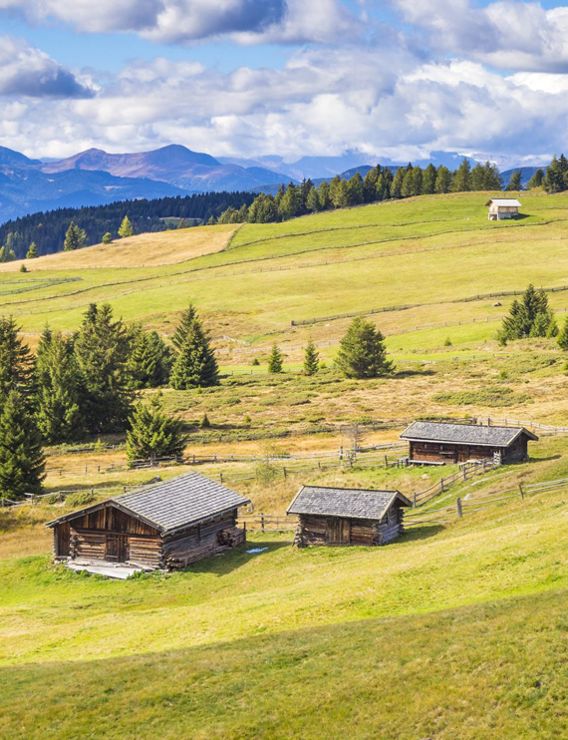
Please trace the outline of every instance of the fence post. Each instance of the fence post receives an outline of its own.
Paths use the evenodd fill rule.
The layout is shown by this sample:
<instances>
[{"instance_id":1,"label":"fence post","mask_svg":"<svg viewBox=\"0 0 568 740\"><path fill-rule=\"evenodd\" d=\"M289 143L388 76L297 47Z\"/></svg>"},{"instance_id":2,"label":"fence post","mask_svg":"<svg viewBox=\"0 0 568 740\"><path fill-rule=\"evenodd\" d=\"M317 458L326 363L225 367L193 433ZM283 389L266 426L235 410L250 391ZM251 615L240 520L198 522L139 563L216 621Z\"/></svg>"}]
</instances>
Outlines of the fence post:
<instances>
[{"instance_id":1,"label":"fence post","mask_svg":"<svg viewBox=\"0 0 568 740\"><path fill-rule=\"evenodd\" d=\"M287 472L286 467L283 467L283 471L284 479L288 478L287 477Z\"/></svg>"},{"instance_id":2,"label":"fence post","mask_svg":"<svg viewBox=\"0 0 568 740\"><path fill-rule=\"evenodd\" d=\"M444 478L441 478L440 483L440 492L444 492L446 490L445 487L445 482Z\"/></svg>"},{"instance_id":3,"label":"fence post","mask_svg":"<svg viewBox=\"0 0 568 740\"><path fill-rule=\"evenodd\" d=\"M465 464L462 469L463 473L463 480L465 481L467 478L467 464Z\"/></svg>"},{"instance_id":4,"label":"fence post","mask_svg":"<svg viewBox=\"0 0 568 740\"><path fill-rule=\"evenodd\" d=\"M261 530L264 534L265 530L265 522L264 513L261 513L260 517L261 519Z\"/></svg>"},{"instance_id":5,"label":"fence post","mask_svg":"<svg viewBox=\"0 0 568 740\"><path fill-rule=\"evenodd\" d=\"M220 481L222 484L223 482L223 473L221 472L219 473Z\"/></svg>"},{"instance_id":6,"label":"fence post","mask_svg":"<svg viewBox=\"0 0 568 740\"><path fill-rule=\"evenodd\" d=\"M462 500L459 496L456 501L457 514L459 518L460 518L464 517L463 516Z\"/></svg>"},{"instance_id":7,"label":"fence post","mask_svg":"<svg viewBox=\"0 0 568 740\"><path fill-rule=\"evenodd\" d=\"M519 489L520 495L522 500L524 500L525 493L524 491L523 484L521 483L519 483Z\"/></svg>"},{"instance_id":8,"label":"fence post","mask_svg":"<svg viewBox=\"0 0 568 740\"><path fill-rule=\"evenodd\" d=\"M417 496L416 491L413 495L413 501L412 508L416 508L417 504Z\"/></svg>"}]
</instances>

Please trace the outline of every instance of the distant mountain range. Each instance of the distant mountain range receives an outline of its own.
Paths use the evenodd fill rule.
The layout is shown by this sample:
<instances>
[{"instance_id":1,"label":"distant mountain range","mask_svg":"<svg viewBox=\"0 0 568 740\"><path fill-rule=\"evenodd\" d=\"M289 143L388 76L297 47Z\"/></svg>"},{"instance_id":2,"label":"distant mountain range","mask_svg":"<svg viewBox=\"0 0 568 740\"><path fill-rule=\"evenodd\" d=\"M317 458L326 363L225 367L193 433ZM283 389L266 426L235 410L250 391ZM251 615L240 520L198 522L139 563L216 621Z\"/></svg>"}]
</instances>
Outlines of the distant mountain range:
<instances>
[{"instance_id":1,"label":"distant mountain range","mask_svg":"<svg viewBox=\"0 0 568 740\"><path fill-rule=\"evenodd\" d=\"M26 214L60 208L99 205L121 200L144 198L151 199L195 193L228 191L275 192L279 185L308 178L319 181L341 174L349 177L357 171L364 174L374 162L369 163L369 156L357 151L348 151L339 156L305 157L289 164L280 156L264 156L257 159L218 158L177 145L170 145L152 151L136 153L112 154L93 148L61 160L43 160L31 159L15 151L0 146L0 223ZM452 152L433 152L430 160L421 160L413 163L424 167L430 162L455 169L464 157ZM523 184L528 181L536 168L523 167ZM382 160L382 164L396 168L400 163ZM513 170L502 174L506 185Z\"/></svg>"}]
</instances>

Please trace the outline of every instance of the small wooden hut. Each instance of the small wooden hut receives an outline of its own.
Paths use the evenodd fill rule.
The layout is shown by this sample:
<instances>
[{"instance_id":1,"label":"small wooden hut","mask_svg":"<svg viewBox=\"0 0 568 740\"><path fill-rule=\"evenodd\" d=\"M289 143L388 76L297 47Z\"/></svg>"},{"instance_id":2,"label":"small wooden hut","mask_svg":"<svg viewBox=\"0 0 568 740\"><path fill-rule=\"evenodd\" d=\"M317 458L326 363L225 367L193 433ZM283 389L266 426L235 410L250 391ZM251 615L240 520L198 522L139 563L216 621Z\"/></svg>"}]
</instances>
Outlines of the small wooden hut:
<instances>
[{"instance_id":1,"label":"small wooden hut","mask_svg":"<svg viewBox=\"0 0 568 740\"><path fill-rule=\"evenodd\" d=\"M522 427L486 426L471 424L417 421L411 424L401 435L401 439L409 441L409 461L416 463L459 463L477 460L492 460L504 464L525 461L528 456L528 442L539 440L536 435Z\"/></svg>"},{"instance_id":2,"label":"small wooden hut","mask_svg":"<svg viewBox=\"0 0 568 740\"><path fill-rule=\"evenodd\" d=\"M494 221L518 218L520 212L521 204L517 199L491 199L486 204L488 207L488 219Z\"/></svg>"},{"instance_id":3,"label":"small wooden hut","mask_svg":"<svg viewBox=\"0 0 568 740\"><path fill-rule=\"evenodd\" d=\"M54 555L56 560L90 564L105 563L122 563L149 569L171 569L182 568L203 558L244 543L245 531L236 527L238 508L251 502L235 492L199 474L192 472L169 481L137 490L67 514L49 523L54 532Z\"/></svg>"},{"instance_id":4,"label":"small wooden hut","mask_svg":"<svg viewBox=\"0 0 568 740\"><path fill-rule=\"evenodd\" d=\"M411 502L398 491L370 490L304 486L299 491L286 512L290 515L298 515L299 521L295 542L297 546L320 545L384 545L399 536L403 530L403 507L411 506Z\"/></svg>"}]
</instances>

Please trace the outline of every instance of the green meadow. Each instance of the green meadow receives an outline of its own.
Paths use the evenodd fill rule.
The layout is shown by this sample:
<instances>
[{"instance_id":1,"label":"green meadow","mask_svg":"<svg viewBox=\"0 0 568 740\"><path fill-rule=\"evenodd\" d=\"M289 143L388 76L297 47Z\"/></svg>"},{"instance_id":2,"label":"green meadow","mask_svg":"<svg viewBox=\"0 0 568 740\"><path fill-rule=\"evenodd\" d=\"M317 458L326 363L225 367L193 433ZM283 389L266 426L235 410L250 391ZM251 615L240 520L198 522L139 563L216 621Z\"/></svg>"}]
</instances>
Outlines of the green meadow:
<instances>
[{"instance_id":1,"label":"green meadow","mask_svg":"<svg viewBox=\"0 0 568 740\"><path fill-rule=\"evenodd\" d=\"M74 505L57 501L0 510L0 738L354 738L464 740L553 738L568 735L568 486L521 499L518 486L568 477L567 436L544 436L530 447L531 460L456 484L424 507L425 519L385 548L292 548L293 531L249 532L249 547L263 548L258 555L241 548L174 574L146 574L120 583L72 572L51 563L48 522ZM189 391L164 390L165 407L182 418L189 436L188 455L209 457L197 470L223 481L252 499L256 510L281 516L301 483L398 489L410 496L452 474L456 468L384 468L379 451L376 465L339 465L336 452L349 443L351 425L360 423L363 446L394 443L407 422L418 417L517 419L566 426L568 407L567 357L553 339L530 339L499 346L494 336L515 292L529 284L558 289L548 295L561 323L568 305L567 195L522 194L523 218L511 223L488 223L485 192L445 196L430 196L313 215L278 224L243 224L233 233L210 232L227 240L222 250L189 259L191 229L176 263L169 243L163 264L136 267L136 242L130 242L122 267L109 267L113 253L82 268L71 256L55 270L41 259L27 262L28 274L4 264L0 273L0 313L13 313L32 347L44 326L73 332L90 302L111 302L117 315L171 335L180 310L194 301L211 334L221 363L221 386ZM97 501L159 475L165 479L195 467L172 466L153 471L127 469L122 436L48 449L46 490L89 494ZM339 340L354 314L368 315L384 333L397 369L392 377L360 381L341 378L333 364ZM325 367L313 378L301 374L303 348L310 337L317 343ZM284 374L268 375L266 357L274 341L285 353ZM262 458L279 455L278 462L213 462L230 454ZM465 517L456 517L456 497L464 501ZM167 236L156 235L155 249L166 248ZM199 427L205 413L212 426Z\"/></svg>"}]
</instances>

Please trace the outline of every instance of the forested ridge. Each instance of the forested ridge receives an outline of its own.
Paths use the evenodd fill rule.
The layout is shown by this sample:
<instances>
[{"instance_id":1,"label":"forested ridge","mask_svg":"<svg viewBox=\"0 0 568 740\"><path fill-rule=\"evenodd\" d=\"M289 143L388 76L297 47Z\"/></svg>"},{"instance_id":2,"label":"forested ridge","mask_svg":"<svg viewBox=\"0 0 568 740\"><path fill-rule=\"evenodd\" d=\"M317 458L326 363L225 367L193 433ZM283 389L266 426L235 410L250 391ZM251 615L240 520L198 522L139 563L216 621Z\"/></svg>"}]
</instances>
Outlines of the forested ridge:
<instances>
[{"instance_id":1,"label":"forested ridge","mask_svg":"<svg viewBox=\"0 0 568 740\"><path fill-rule=\"evenodd\" d=\"M497 166L489 162L473 166L465 158L454 173L443 165L436 167L431 164L424 168L410 164L396 169L378 164L367 171L364 177L358 172L349 178L338 176L315 185L310 179L280 187L275 196L263 193L231 192L196 194L183 197L121 201L106 205L81 208L68 208L34 214L7 222L0 226L0 261L36 257L40 255L110 241L125 234L121 231L126 220L131 234L163 231L169 228L190 226L196 223L265 223L281 221L311 213L369 203L429 194L476 191L500 191L504 186ZM550 193L568 190L568 160L562 155L554 158L546 169L538 169L527 185L529 189L539 187ZM508 191L521 191L521 171L514 171L507 186Z\"/></svg>"},{"instance_id":2,"label":"forested ridge","mask_svg":"<svg viewBox=\"0 0 568 740\"><path fill-rule=\"evenodd\" d=\"M216 218L229 207L239 208L243 205L249 205L254 199L254 194L243 192L221 192L189 195L185 197L169 197L149 200L145 199L120 201L104 205L79 208L64 208L46 212L41 212L16 219L0 225L0 243L4 248L3 260L25 258L31 244L35 243L38 256L62 251L68 227L72 221L85 232L84 246L100 243L107 232L115 238L126 214L133 225L133 233L142 233L164 231L172 226L166 219L175 219L178 226L190 226L197 220L205 223Z\"/></svg>"}]
</instances>

